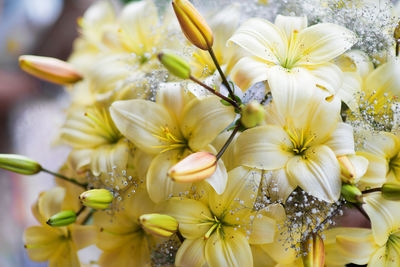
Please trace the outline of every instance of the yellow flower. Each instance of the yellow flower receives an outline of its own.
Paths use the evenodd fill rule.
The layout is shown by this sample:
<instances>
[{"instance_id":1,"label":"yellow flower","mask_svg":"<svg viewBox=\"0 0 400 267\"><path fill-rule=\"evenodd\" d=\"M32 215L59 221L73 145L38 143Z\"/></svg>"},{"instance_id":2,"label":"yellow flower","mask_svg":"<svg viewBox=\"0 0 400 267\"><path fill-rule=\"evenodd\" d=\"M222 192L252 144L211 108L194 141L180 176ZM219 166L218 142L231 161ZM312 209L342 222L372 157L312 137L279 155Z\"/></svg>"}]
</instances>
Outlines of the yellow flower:
<instances>
[{"instance_id":1,"label":"yellow flower","mask_svg":"<svg viewBox=\"0 0 400 267\"><path fill-rule=\"evenodd\" d=\"M145 266L150 266L150 248L154 242L153 237L145 232L140 225L139 218L142 215L154 212L154 204L149 198L145 191L139 190L131 196L124 195L119 211L115 211L112 216L106 212L96 212L94 219L94 224L101 228L100 232L98 235L96 244L103 252L100 257L98 265L110 267L115 266L136 266L140 267Z\"/></svg>"},{"instance_id":2,"label":"yellow flower","mask_svg":"<svg viewBox=\"0 0 400 267\"><path fill-rule=\"evenodd\" d=\"M73 224L66 227L60 227L54 228L46 225L46 221L53 215L61 211L66 190L60 187L56 187L46 192L40 194L38 202L32 207L32 211L36 218L41 224L41 226L33 226L26 229L24 235L25 247L30 258L35 261L49 261L49 266L63 266L67 267L72 266L80 266L79 259L77 253L78 250L94 243L97 230L96 226L85 226L77 224Z\"/></svg>"},{"instance_id":3,"label":"yellow flower","mask_svg":"<svg viewBox=\"0 0 400 267\"><path fill-rule=\"evenodd\" d=\"M128 168L128 160L131 155L131 150L128 142L123 137L114 124L106 107L99 105L89 107L71 109L67 116L66 121L60 132L60 141L73 147L70 157L78 171L88 169L96 176L100 176L103 182L107 185L122 189L127 186L126 179L123 174Z\"/></svg>"},{"instance_id":4,"label":"yellow flower","mask_svg":"<svg viewBox=\"0 0 400 267\"><path fill-rule=\"evenodd\" d=\"M299 77L310 81L309 86L313 88L318 87L322 88L333 94L340 88L342 81L341 70L330 61L343 53L355 43L356 39L354 34L345 28L334 24L326 23L318 24L307 27L307 17L287 17L278 15L274 24L262 19L250 19L241 26L229 40L246 50L251 56L242 58L233 69L231 76L234 82L244 91L257 82L268 80L273 97L276 91L286 91L289 84L280 84L283 74L299 73ZM301 81L297 80L296 84Z\"/></svg>"},{"instance_id":5,"label":"yellow flower","mask_svg":"<svg viewBox=\"0 0 400 267\"><path fill-rule=\"evenodd\" d=\"M327 266L333 266L341 262L343 266L346 263L353 263L361 265L366 264L371 267L392 267L400 266L400 202L385 200L380 193L374 193L364 198L366 203L363 206L371 221L371 225L372 229L344 228L334 228L327 231Z\"/></svg>"},{"instance_id":6,"label":"yellow flower","mask_svg":"<svg viewBox=\"0 0 400 267\"><path fill-rule=\"evenodd\" d=\"M197 200L186 198L173 198L161 204L160 209L167 214L177 219L179 223L179 229L185 240L177 252L175 264L179 266L203 266L207 263L209 267L218 266L253 266L253 259L250 244L260 244L271 243L274 239L275 228L276 224L274 219L270 218L266 213L257 213L252 210L261 178L261 172L242 167L238 167L230 172L227 186L225 192L219 196L214 190L208 189L206 198Z\"/></svg>"},{"instance_id":7,"label":"yellow flower","mask_svg":"<svg viewBox=\"0 0 400 267\"><path fill-rule=\"evenodd\" d=\"M179 85L167 84L159 91L156 102L144 100L131 100L114 102L110 109L111 115L119 131L141 150L154 156L146 176L147 189L152 200L157 203L168 198L172 194L188 191L191 184L182 184L174 182L166 175L171 167L190 153L204 150L213 153L217 153L210 144L220 132L233 122L235 115L233 108L222 105L219 98L211 96L200 99L190 97ZM218 161L218 165L216 173L206 180L212 185L217 192L223 193L226 183L226 172L222 161Z\"/></svg>"},{"instance_id":8,"label":"yellow flower","mask_svg":"<svg viewBox=\"0 0 400 267\"><path fill-rule=\"evenodd\" d=\"M249 129L242 133L238 138L236 142L237 160L239 164L249 167L272 171L274 172L272 176L277 184L279 197L284 201L293 190L298 186L308 193L324 201L331 202L338 200L341 188L340 167L336 156L354 154L354 147L353 130L350 125L339 122L340 100L336 97L329 102L325 100L329 93L317 90L311 98L304 98L303 94L296 94L295 90L292 94L276 95L273 105L269 107L270 111L268 118L268 125Z\"/></svg>"}]
</instances>

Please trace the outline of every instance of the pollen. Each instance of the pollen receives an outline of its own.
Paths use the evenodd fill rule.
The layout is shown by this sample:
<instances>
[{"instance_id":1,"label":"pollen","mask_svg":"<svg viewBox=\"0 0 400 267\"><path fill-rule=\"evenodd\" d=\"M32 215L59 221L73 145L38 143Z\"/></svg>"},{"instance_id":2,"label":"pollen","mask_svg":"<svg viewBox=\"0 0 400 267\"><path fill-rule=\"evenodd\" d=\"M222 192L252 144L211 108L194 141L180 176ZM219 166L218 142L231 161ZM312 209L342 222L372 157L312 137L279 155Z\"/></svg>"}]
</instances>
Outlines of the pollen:
<instances>
[{"instance_id":1,"label":"pollen","mask_svg":"<svg viewBox=\"0 0 400 267\"><path fill-rule=\"evenodd\" d=\"M305 133L304 129L299 129L301 130L295 129L291 129L286 127L286 129L285 129L289 136L291 142L293 146L291 149L296 154L301 154L305 151L306 151L310 144L315 138L314 134L310 136L309 135Z\"/></svg>"},{"instance_id":2,"label":"pollen","mask_svg":"<svg viewBox=\"0 0 400 267\"><path fill-rule=\"evenodd\" d=\"M152 134L160 140L165 143L165 144L157 146L153 146L156 148L163 148L162 152L161 153L172 150L177 149L182 149L187 147L187 143L185 139L176 136L170 131L168 127L162 127L161 125L161 133L159 134Z\"/></svg>"}]
</instances>

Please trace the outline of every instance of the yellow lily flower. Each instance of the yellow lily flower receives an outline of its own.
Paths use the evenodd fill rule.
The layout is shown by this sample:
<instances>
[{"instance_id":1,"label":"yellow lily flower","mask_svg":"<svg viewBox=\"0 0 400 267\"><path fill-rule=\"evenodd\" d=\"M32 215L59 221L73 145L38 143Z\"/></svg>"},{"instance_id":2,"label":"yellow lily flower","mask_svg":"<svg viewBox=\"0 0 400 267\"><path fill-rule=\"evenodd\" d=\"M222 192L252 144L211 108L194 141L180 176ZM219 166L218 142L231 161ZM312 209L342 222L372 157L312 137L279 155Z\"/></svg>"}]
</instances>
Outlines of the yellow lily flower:
<instances>
[{"instance_id":1,"label":"yellow lily flower","mask_svg":"<svg viewBox=\"0 0 400 267\"><path fill-rule=\"evenodd\" d=\"M32 207L32 211L36 218L41 224L41 226L33 226L26 229L24 235L25 247L30 258L34 261L49 261L49 267L62 266L68 267L71 266L81 266L78 258L77 251L94 243L96 238L97 228L94 226L85 226L77 224L72 224L65 227L50 227L45 222L53 215L61 211L66 190L60 187L56 187L46 192L40 194L38 202Z\"/></svg>"},{"instance_id":2,"label":"yellow lily flower","mask_svg":"<svg viewBox=\"0 0 400 267\"><path fill-rule=\"evenodd\" d=\"M154 238L141 228L139 217L144 214L152 213L154 210L154 203L150 200L146 191L140 190L130 196L124 196L119 210L114 212L112 216L107 212L97 212L94 216L94 224L101 228L97 238L96 246L103 251L99 259L99 265L109 267L116 266L151 266L150 256L151 248L154 242Z\"/></svg>"},{"instance_id":3,"label":"yellow lily flower","mask_svg":"<svg viewBox=\"0 0 400 267\"><path fill-rule=\"evenodd\" d=\"M107 109L99 105L85 108L77 108L69 112L65 123L61 129L60 134L60 141L68 145L72 146L73 150L70 155L71 159L77 170L83 170L88 169L96 176L100 176L102 180L106 185L121 189L129 185L126 173L128 169L128 161L132 154L131 146L127 140L125 140L114 124Z\"/></svg>"},{"instance_id":4,"label":"yellow lily flower","mask_svg":"<svg viewBox=\"0 0 400 267\"><path fill-rule=\"evenodd\" d=\"M251 19L244 23L228 41L238 45L252 55L242 58L232 70L231 79L244 91L257 82L267 81L273 96L279 91L286 91L289 84L281 85L282 78L286 79L284 75L298 73L298 78L309 80L311 88L319 87L333 94L341 87L342 81L341 70L330 61L348 50L356 41L355 34L344 27L328 23L317 24L307 28L307 17L289 17L278 15L274 24L268 21L260 19ZM296 80L297 85L301 80Z\"/></svg>"},{"instance_id":5,"label":"yellow lily flower","mask_svg":"<svg viewBox=\"0 0 400 267\"><path fill-rule=\"evenodd\" d=\"M195 98L184 92L180 85L167 84L159 91L156 102L138 99L114 102L110 108L111 116L120 132L141 150L151 155L155 156L150 165L146 177L146 185L151 199L156 203L166 199L171 195L187 191L192 184L188 183L181 184L172 181L166 174L172 166L192 152L207 151L215 154L216 152L210 144L220 132L233 122L235 115L233 108L222 105L219 98L211 96L200 99ZM218 161L217 171L205 181L211 184L218 193L222 193L225 188L227 177L223 161Z\"/></svg>"},{"instance_id":6,"label":"yellow lily flower","mask_svg":"<svg viewBox=\"0 0 400 267\"><path fill-rule=\"evenodd\" d=\"M270 112L267 125L248 129L239 136L236 142L236 157L239 164L249 167L272 171L271 179L277 184L279 197L284 201L293 190L298 186L308 193L322 200L329 202L336 202L340 195L341 184L339 163L336 156L354 154L354 147L353 130L350 125L339 122L340 100L336 97L330 101L324 100L330 95L326 92L318 91L310 98L304 98L304 94L296 94L294 90L292 95L275 95L273 104L269 106Z\"/></svg>"},{"instance_id":7,"label":"yellow lily flower","mask_svg":"<svg viewBox=\"0 0 400 267\"><path fill-rule=\"evenodd\" d=\"M336 266L340 261L342 266L346 263L355 263L361 265L366 264L370 267L393 267L400 266L400 207L400 202L387 200L382 197L380 193L374 193L364 198L365 203L363 206L371 221L371 225L372 229L344 228L334 228L327 231L327 244L326 248L327 256L327 266Z\"/></svg>"},{"instance_id":8,"label":"yellow lily flower","mask_svg":"<svg viewBox=\"0 0 400 267\"><path fill-rule=\"evenodd\" d=\"M363 190L369 188L381 187L384 183L400 181L400 141L398 136L387 132L381 132L375 133L373 132L363 131L359 133L362 140L362 145L357 154L366 158L369 162L368 168L365 174L359 182L359 188Z\"/></svg>"},{"instance_id":9,"label":"yellow lily flower","mask_svg":"<svg viewBox=\"0 0 400 267\"><path fill-rule=\"evenodd\" d=\"M175 198L170 199L160 205L160 210L177 219L179 223L179 229L185 240L177 252L175 264L179 266L202 266L206 264L211 267L216 266L253 266L253 258L250 244L260 245L273 242L274 238L276 222L266 213L257 213L252 209L261 179L261 172L242 167L238 167L229 172L228 184L224 193L219 195L212 189L207 190L207 197L203 199Z\"/></svg>"}]
</instances>

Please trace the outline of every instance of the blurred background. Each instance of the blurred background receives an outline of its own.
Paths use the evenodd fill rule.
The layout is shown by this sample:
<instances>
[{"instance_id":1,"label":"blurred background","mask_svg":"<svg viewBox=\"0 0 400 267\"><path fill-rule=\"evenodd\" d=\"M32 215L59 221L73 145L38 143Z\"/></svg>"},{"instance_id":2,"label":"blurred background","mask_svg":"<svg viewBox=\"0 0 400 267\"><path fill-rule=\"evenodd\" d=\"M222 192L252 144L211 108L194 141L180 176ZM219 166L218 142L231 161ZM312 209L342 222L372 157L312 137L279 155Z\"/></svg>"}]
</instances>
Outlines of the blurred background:
<instances>
[{"instance_id":1,"label":"blurred background","mask_svg":"<svg viewBox=\"0 0 400 267\"><path fill-rule=\"evenodd\" d=\"M0 153L14 153L23 154L33 158L50 169L56 170L60 167L68 152L67 148L51 146L57 129L63 121L63 108L67 103L61 87L40 81L25 74L18 68L18 56L22 54L32 54L67 59L72 47L73 40L78 34L77 19L94 0L0 0ZM36 200L38 193L53 186L53 180L51 176L45 174L24 177L0 170L0 267L19 266L46 266L46 264L31 262L27 256L23 247L23 231L27 226L37 224L30 211L30 207Z\"/></svg>"}]
</instances>

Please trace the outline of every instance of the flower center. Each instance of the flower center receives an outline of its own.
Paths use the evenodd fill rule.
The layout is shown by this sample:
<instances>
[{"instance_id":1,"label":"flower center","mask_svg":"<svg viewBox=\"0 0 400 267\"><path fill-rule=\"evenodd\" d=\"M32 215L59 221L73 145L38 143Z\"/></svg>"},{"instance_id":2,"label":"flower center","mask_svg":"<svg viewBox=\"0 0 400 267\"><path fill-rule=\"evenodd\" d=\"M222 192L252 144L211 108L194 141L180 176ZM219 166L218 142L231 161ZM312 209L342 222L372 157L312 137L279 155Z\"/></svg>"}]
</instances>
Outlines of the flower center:
<instances>
[{"instance_id":1,"label":"flower center","mask_svg":"<svg viewBox=\"0 0 400 267\"><path fill-rule=\"evenodd\" d=\"M285 129L289 136L291 142L293 146L292 149L293 152L298 155L303 153L309 146L312 141L314 140L315 136L305 136L305 132L304 129L293 129L287 128Z\"/></svg>"},{"instance_id":2,"label":"flower center","mask_svg":"<svg viewBox=\"0 0 400 267\"><path fill-rule=\"evenodd\" d=\"M120 139L121 135L120 133L113 122L110 115L105 109L101 108L94 108L84 114L89 120L88 121L95 132L95 134L102 137L110 143L112 144L117 142Z\"/></svg>"},{"instance_id":3,"label":"flower center","mask_svg":"<svg viewBox=\"0 0 400 267\"><path fill-rule=\"evenodd\" d=\"M387 253L386 253L389 260L389 262L392 257L397 257L397 255L400 251L400 231L396 231L398 232L392 232L394 233L390 234L388 240L386 244L386 249ZM393 252L397 252L398 253L393 253Z\"/></svg>"},{"instance_id":4,"label":"flower center","mask_svg":"<svg viewBox=\"0 0 400 267\"><path fill-rule=\"evenodd\" d=\"M161 125L161 134L159 135L154 134L152 135L156 137L162 141L166 143L165 144L153 147L159 148L163 148L162 152L161 153L172 150L186 148L187 146L187 141L182 138L180 138L174 135L168 128L169 127L162 127Z\"/></svg>"},{"instance_id":5,"label":"flower center","mask_svg":"<svg viewBox=\"0 0 400 267\"><path fill-rule=\"evenodd\" d=\"M222 226L222 222L214 215L214 218L209 218L207 217L212 225L209 230L208 230L204 236L204 239L209 239L209 238L214 232L220 230Z\"/></svg>"}]
</instances>

